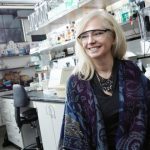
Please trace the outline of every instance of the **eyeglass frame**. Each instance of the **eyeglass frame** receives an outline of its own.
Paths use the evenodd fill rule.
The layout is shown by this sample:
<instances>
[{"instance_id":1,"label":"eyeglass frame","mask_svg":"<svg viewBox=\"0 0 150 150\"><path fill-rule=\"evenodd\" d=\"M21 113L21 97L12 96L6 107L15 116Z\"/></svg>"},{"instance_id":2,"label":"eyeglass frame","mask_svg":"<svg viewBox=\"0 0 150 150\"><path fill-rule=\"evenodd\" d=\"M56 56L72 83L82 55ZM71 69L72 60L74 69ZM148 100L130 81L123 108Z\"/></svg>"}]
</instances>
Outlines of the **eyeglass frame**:
<instances>
[{"instance_id":1,"label":"eyeglass frame","mask_svg":"<svg viewBox=\"0 0 150 150\"><path fill-rule=\"evenodd\" d=\"M82 41L84 39L81 39L81 36L89 32L98 31L104 32L100 34L102 35L107 32L109 31L113 31L110 29L95 29L93 30L89 30L81 33L77 38Z\"/></svg>"}]
</instances>

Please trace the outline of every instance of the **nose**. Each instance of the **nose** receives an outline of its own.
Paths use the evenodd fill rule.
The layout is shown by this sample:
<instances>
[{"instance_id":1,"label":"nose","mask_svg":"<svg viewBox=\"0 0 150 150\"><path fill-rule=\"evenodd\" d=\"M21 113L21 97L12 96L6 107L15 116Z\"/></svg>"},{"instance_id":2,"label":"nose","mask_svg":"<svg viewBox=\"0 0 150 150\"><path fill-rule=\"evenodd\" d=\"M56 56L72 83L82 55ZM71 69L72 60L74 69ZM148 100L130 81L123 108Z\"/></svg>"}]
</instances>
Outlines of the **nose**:
<instances>
[{"instance_id":1,"label":"nose","mask_svg":"<svg viewBox=\"0 0 150 150\"><path fill-rule=\"evenodd\" d=\"M89 35L88 38L88 44L92 44L96 42L96 41L92 35Z\"/></svg>"}]
</instances>

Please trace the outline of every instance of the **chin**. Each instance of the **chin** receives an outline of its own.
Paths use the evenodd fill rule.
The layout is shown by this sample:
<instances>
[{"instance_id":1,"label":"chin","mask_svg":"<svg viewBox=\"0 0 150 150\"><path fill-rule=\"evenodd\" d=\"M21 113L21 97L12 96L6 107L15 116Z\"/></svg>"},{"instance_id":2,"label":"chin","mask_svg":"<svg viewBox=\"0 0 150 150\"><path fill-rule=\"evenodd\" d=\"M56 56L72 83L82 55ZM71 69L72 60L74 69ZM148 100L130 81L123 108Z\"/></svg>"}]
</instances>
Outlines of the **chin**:
<instances>
[{"instance_id":1,"label":"chin","mask_svg":"<svg viewBox=\"0 0 150 150\"><path fill-rule=\"evenodd\" d=\"M95 54L97 53L93 54L89 54L88 56L91 58L99 58L104 56L101 54L97 54L99 53Z\"/></svg>"},{"instance_id":2,"label":"chin","mask_svg":"<svg viewBox=\"0 0 150 150\"><path fill-rule=\"evenodd\" d=\"M104 56L99 55L97 56L88 56L92 59L97 59L102 57Z\"/></svg>"}]
</instances>

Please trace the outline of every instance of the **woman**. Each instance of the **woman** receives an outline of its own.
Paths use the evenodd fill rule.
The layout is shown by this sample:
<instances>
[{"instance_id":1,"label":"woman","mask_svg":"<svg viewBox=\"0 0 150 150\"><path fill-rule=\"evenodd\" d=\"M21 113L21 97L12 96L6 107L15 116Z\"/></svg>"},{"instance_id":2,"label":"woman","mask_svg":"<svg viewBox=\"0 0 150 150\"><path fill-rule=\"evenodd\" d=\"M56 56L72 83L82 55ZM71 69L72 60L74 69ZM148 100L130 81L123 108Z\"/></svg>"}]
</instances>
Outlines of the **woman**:
<instances>
[{"instance_id":1,"label":"woman","mask_svg":"<svg viewBox=\"0 0 150 150\"><path fill-rule=\"evenodd\" d=\"M72 150L146 150L150 149L150 86L150 82L142 73L137 66L132 63L131 61L123 60L123 57L126 51L126 43L124 35L121 28L110 14L104 11L94 11L83 18L79 23L77 28L76 49L76 54L78 59L78 63L68 82L67 91L67 100L65 106L65 110L59 146L59 149Z\"/></svg>"}]
</instances>

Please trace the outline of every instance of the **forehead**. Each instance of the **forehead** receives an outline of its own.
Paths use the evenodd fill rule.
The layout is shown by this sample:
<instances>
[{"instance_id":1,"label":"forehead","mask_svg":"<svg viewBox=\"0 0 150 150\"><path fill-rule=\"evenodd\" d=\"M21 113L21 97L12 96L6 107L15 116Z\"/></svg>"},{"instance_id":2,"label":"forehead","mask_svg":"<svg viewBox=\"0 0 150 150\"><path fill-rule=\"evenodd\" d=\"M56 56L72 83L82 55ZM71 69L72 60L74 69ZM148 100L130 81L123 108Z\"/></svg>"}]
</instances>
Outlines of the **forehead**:
<instances>
[{"instance_id":1,"label":"forehead","mask_svg":"<svg viewBox=\"0 0 150 150\"><path fill-rule=\"evenodd\" d=\"M102 18L95 16L97 17L93 17L90 21L87 22L83 30L83 32L91 30L99 29L103 29L104 27L104 23L103 19L100 19Z\"/></svg>"}]
</instances>

